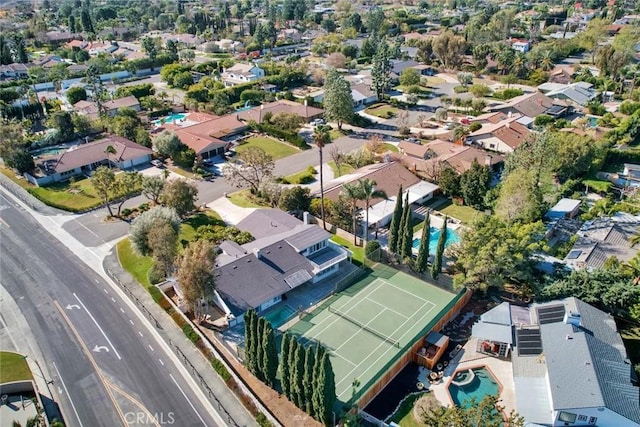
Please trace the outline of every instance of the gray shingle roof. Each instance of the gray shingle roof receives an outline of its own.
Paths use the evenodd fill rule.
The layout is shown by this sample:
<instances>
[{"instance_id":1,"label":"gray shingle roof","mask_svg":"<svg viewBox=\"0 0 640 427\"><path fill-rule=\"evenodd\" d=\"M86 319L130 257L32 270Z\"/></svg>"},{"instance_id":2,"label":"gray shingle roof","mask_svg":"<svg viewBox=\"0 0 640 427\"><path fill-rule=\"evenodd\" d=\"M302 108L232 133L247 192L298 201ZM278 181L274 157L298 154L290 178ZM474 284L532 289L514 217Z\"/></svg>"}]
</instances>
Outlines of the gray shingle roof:
<instances>
[{"instance_id":1,"label":"gray shingle roof","mask_svg":"<svg viewBox=\"0 0 640 427\"><path fill-rule=\"evenodd\" d=\"M301 251L315 244L325 240L331 237L331 234L320 227L314 226L305 229L293 235L286 238L286 242L290 244L294 248L298 251Z\"/></svg>"},{"instance_id":2,"label":"gray shingle roof","mask_svg":"<svg viewBox=\"0 0 640 427\"><path fill-rule=\"evenodd\" d=\"M627 355L613 318L600 310L575 298L568 298L563 301L567 309L581 314L582 324L578 327L561 322L541 325L543 344L554 410L604 406L636 423L640 423L639 389L630 383L631 365L625 362Z\"/></svg>"},{"instance_id":3,"label":"gray shingle roof","mask_svg":"<svg viewBox=\"0 0 640 427\"><path fill-rule=\"evenodd\" d=\"M237 224L236 227L243 231L250 232L255 239L259 239L281 233L285 231L291 230L303 222L279 209L257 209Z\"/></svg>"}]
</instances>

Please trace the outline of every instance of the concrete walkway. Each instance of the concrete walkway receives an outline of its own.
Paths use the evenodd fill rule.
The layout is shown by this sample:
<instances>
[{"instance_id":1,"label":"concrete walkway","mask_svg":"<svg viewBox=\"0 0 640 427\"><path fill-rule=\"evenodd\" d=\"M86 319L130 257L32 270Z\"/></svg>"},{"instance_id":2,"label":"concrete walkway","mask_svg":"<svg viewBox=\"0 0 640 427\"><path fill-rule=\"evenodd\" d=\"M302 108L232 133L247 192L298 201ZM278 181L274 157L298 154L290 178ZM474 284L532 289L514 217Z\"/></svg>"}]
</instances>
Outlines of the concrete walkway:
<instances>
[{"instance_id":1,"label":"concrete walkway","mask_svg":"<svg viewBox=\"0 0 640 427\"><path fill-rule=\"evenodd\" d=\"M228 197L221 197L207 204L206 206L218 213L223 220L228 224L235 225L241 221L257 209L255 208L246 208L240 207L232 203Z\"/></svg>"}]
</instances>

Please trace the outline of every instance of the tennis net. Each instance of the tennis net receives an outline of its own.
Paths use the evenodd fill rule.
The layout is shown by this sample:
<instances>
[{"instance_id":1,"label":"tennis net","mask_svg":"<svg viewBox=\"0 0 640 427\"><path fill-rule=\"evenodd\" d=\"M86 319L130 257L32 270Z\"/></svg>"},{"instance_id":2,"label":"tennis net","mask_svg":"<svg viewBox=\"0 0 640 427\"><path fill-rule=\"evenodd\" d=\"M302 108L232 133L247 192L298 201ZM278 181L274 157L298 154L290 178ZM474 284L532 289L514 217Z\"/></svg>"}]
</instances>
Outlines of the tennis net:
<instances>
[{"instance_id":1,"label":"tennis net","mask_svg":"<svg viewBox=\"0 0 640 427\"><path fill-rule=\"evenodd\" d=\"M396 340L394 340L371 328L359 321L349 316L348 315L337 310L330 305L328 307L329 312L333 313L363 329L389 343L399 348L399 342Z\"/></svg>"}]
</instances>

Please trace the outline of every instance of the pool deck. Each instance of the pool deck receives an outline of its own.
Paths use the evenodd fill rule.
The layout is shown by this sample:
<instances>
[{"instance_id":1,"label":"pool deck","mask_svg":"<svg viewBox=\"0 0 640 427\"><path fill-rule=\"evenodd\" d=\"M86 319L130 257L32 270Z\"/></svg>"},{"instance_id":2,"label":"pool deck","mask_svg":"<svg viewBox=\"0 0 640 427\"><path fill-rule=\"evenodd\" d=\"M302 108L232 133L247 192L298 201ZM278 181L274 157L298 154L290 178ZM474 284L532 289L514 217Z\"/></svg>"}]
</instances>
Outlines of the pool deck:
<instances>
[{"instance_id":1,"label":"pool deck","mask_svg":"<svg viewBox=\"0 0 640 427\"><path fill-rule=\"evenodd\" d=\"M512 363L508 360L503 360L489 356L476 352L477 339L472 337L444 371L444 376L442 380L439 384L433 384L428 387L433 392L435 397L445 406L452 406L453 402L448 391L448 386L452 378L456 371L483 366L487 366L501 385L500 404L505 407L505 414L516 410L515 388L513 378Z\"/></svg>"}]
</instances>

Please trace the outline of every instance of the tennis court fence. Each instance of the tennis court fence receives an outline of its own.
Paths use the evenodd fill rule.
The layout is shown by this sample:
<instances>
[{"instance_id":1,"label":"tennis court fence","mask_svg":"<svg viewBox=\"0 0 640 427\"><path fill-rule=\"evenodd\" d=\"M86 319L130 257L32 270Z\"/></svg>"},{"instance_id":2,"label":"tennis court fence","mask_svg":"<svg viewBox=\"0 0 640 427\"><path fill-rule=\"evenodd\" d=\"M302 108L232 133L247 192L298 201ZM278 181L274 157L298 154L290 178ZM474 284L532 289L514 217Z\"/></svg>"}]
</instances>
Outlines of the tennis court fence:
<instances>
[{"instance_id":1,"label":"tennis court fence","mask_svg":"<svg viewBox=\"0 0 640 427\"><path fill-rule=\"evenodd\" d=\"M328 307L328 311L335 314L344 319L354 324L389 343L399 348L400 346L398 341L388 337L377 331L371 328L359 321L349 316L345 313L341 312L329 305Z\"/></svg>"}]
</instances>

